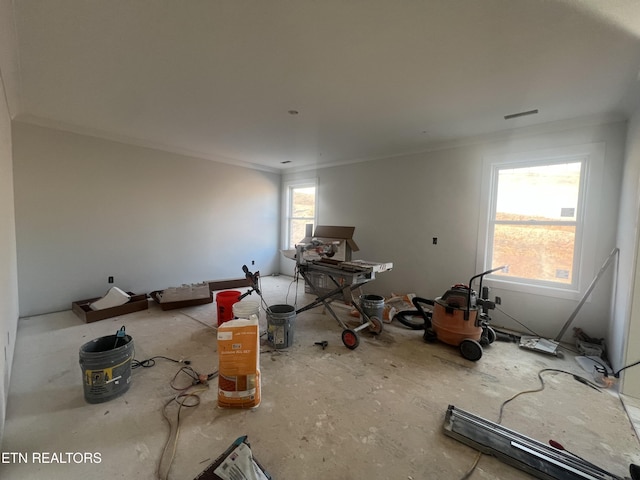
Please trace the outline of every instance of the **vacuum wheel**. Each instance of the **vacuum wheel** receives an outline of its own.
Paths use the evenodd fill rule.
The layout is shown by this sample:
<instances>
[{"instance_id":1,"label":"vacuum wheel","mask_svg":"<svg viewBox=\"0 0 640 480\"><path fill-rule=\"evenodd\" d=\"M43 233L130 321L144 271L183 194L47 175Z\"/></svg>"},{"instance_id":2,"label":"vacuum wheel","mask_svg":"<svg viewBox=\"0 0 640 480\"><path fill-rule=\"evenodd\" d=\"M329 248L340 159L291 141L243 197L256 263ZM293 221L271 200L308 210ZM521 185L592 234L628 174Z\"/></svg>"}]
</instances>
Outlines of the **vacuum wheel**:
<instances>
[{"instance_id":1,"label":"vacuum wheel","mask_svg":"<svg viewBox=\"0 0 640 480\"><path fill-rule=\"evenodd\" d=\"M487 336L489 344L490 344L494 343L497 337L497 335L495 331L490 327L486 327L487 329Z\"/></svg>"},{"instance_id":2,"label":"vacuum wheel","mask_svg":"<svg viewBox=\"0 0 640 480\"><path fill-rule=\"evenodd\" d=\"M478 361L482 357L483 351L482 347L479 342L472 339L466 339L461 342L459 347L462 355L465 359L472 361Z\"/></svg>"},{"instance_id":3,"label":"vacuum wheel","mask_svg":"<svg viewBox=\"0 0 640 480\"><path fill-rule=\"evenodd\" d=\"M481 346L487 346L495 342L497 335L495 331L490 327L488 326L484 326L483 329L480 341Z\"/></svg>"},{"instance_id":4,"label":"vacuum wheel","mask_svg":"<svg viewBox=\"0 0 640 480\"><path fill-rule=\"evenodd\" d=\"M342 341L346 347L352 350L358 347L359 344L359 340L356 332L350 329L345 329L342 333Z\"/></svg>"},{"instance_id":5,"label":"vacuum wheel","mask_svg":"<svg viewBox=\"0 0 640 480\"><path fill-rule=\"evenodd\" d=\"M370 317L369 318L369 322L370 324L369 329L372 334L377 335L381 333L383 329L383 323L378 317L374 316Z\"/></svg>"},{"instance_id":6,"label":"vacuum wheel","mask_svg":"<svg viewBox=\"0 0 640 480\"><path fill-rule=\"evenodd\" d=\"M437 336L434 330L430 327L429 327L424 330L423 338L424 342L431 343L435 342L437 340Z\"/></svg>"}]
</instances>

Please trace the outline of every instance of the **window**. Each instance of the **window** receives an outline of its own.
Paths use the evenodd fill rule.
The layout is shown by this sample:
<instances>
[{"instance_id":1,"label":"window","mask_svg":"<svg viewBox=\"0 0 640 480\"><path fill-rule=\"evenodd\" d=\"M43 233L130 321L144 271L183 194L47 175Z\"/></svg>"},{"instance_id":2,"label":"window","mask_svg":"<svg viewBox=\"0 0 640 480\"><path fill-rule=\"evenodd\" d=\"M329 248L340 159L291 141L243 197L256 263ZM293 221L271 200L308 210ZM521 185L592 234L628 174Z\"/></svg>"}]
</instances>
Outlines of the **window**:
<instances>
[{"instance_id":1,"label":"window","mask_svg":"<svg viewBox=\"0 0 640 480\"><path fill-rule=\"evenodd\" d=\"M496 190L493 196L495 200L489 233L491 237L489 253L492 265L510 265L503 275L538 282L556 282L569 285L573 283L578 221L582 162L514 167L495 167Z\"/></svg>"},{"instance_id":2,"label":"window","mask_svg":"<svg viewBox=\"0 0 640 480\"><path fill-rule=\"evenodd\" d=\"M486 192L484 196L487 208L486 223L482 234L483 272L507 264L506 270L497 272L490 277L502 287L557 296L575 296L585 285L585 280L593 274L594 233L597 205L596 179L602 167L603 151L596 144L507 158L493 159L485 164Z\"/></svg>"},{"instance_id":3,"label":"window","mask_svg":"<svg viewBox=\"0 0 640 480\"><path fill-rule=\"evenodd\" d=\"M316 195L317 189L315 181L308 181L288 185L286 192L287 217L286 234L287 239L285 248L289 249L294 248L295 244L305 237L305 229L307 224L312 224L315 228L316 220Z\"/></svg>"}]
</instances>

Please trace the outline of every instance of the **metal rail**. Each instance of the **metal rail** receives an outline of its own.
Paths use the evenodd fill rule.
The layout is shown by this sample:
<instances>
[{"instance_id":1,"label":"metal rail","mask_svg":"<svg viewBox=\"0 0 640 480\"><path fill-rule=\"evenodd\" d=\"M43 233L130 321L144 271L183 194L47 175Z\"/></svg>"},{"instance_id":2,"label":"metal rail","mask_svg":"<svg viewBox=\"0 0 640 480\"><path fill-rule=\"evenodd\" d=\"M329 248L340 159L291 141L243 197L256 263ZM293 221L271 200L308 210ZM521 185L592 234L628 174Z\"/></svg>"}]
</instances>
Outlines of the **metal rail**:
<instances>
[{"instance_id":1,"label":"metal rail","mask_svg":"<svg viewBox=\"0 0 640 480\"><path fill-rule=\"evenodd\" d=\"M554 340L559 343L568 328L571 324L595 287L600 278L602 277L608 267L619 252L619 250L616 246L611 252L595 277L590 284L582 298Z\"/></svg>"},{"instance_id":2,"label":"metal rail","mask_svg":"<svg viewBox=\"0 0 640 480\"><path fill-rule=\"evenodd\" d=\"M623 478L612 474L585 460L537 441L500 425L449 405L446 415L444 430L445 434L486 454L492 455L504 462L528 473L538 478L546 480L626 480Z\"/></svg>"}]
</instances>

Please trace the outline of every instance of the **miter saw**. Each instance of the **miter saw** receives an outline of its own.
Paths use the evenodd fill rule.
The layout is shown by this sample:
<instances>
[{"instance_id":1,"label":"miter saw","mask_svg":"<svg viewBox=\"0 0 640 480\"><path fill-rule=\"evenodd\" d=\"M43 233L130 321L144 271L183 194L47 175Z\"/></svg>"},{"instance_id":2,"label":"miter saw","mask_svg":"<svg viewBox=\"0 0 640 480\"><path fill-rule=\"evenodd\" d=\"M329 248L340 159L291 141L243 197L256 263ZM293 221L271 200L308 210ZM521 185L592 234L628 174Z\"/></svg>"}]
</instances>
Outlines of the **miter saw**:
<instances>
[{"instance_id":1,"label":"miter saw","mask_svg":"<svg viewBox=\"0 0 640 480\"><path fill-rule=\"evenodd\" d=\"M296 262L299 264L305 264L309 262L320 260L333 257L338 251L338 246L340 245L340 241L334 241L326 242L316 238L312 238L310 243L296 244Z\"/></svg>"}]
</instances>

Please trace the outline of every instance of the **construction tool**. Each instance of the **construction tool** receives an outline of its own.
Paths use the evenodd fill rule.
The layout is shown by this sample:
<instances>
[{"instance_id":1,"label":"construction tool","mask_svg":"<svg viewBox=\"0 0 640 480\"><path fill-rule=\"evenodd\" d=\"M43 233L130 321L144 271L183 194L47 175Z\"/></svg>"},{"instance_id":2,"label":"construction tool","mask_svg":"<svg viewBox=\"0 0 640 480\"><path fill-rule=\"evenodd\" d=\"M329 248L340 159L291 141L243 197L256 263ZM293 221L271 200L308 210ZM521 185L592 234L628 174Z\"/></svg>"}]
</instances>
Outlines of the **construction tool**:
<instances>
[{"instance_id":1,"label":"construction tool","mask_svg":"<svg viewBox=\"0 0 640 480\"><path fill-rule=\"evenodd\" d=\"M458 347L462 356L470 361L477 361L482 357L483 351L482 345L488 345L494 342L497 336L495 331L489 326L490 318L488 311L495 308L498 300L492 301L488 299L489 291L487 287L482 288L483 277L508 267L502 266L478 274L472 277L467 284L455 284L441 296L433 300L420 297L413 297L412 302L417 309L398 312L393 318L413 329L425 329L423 339L428 342L436 339L450 345ZM472 284L475 279L479 279L480 299L472 288ZM421 322L413 320L413 318L421 318Z\"/></svg>"},{"instance_id":2,"label":"construction tool","mask_svg":"<svg viewBox=\"0 0 640 480\"><path fill-rule=\"evenodd\" d=\"M559 332L553 340L531 336L522 336L520 340L520 347L542 353L560 356L561 352L558 351L558 347L563 336L576 317L582 307L600 279L604 274L610 264L619 253L619 249L616 247L611 252L585 292L578 304L565 323Z\"/></svg>"},{"instance_id":3,"label":"construction tool","mask_svg":"<svg viewBox=\"0 0 640 480\"><path fill-rule=\"evenodd\" d=\"M260 272L251 273L246 265L243 265L242 269L245 274L245 278L250 282L250 289L239 297L239 301L249 295L250 296L254 290L260 297L262 294L259 287L259 282Z\"/></svg>"},{"instance_id":4,"label":"construction tool","mask_svg":"<svg viewBox=\"0 0 640 480\"><path fill-rule=\"evenodd\" d=\"M297 272L302 276L316 298L313 302L296 310L296 315L323 304L326 310L337 322L343 330L341 337L344 345L352 350L358 347L359 341L357 333L362 330L367 329L374 335L381 334L383 327L383 321L375 316L368 316L353 298L352 292L375 279L376 273L392 270L393 263L379 263L360 261L352 261L346 262L334 261L328 262L326 258L322 260L297 264ZM345 296L350 297L351 304L359 312L362 324L355 328L351 328L338 316L330 305L333 300ZM329 287L322 288L320 284L320 277L328 281Z\"/></svg>"},{"instance_id":5,"label":"construction tool","mask_svg":"<svg viewBox=\"0 0 640 480\"><path fill-rule=\"evenodd\" d=\"M584 459L585 458L581 457L574 453L567 450L563 445L556 441L552 439L548 441L550 442L549 443L552 447L565 452L579 459L587 464L588 464L595 468L599 468L598 467Z\"/></svg>"},{"instance_id":6,"label":"construction tool","mask_svg":"<svg viewBox=\"0 0 640 480\"><path fill-rule=\"evenodd\" d=\"M548 480L626 480L625 478L612 474L581 458L562 449L554 448L498 424L449 405L446 414L444 428L445 434L483 453L491 455L504 462L528 473L537 478ZM638 480L638 467L632 464L629 469L633 480Z\"/></svg>"}]
</instances>

